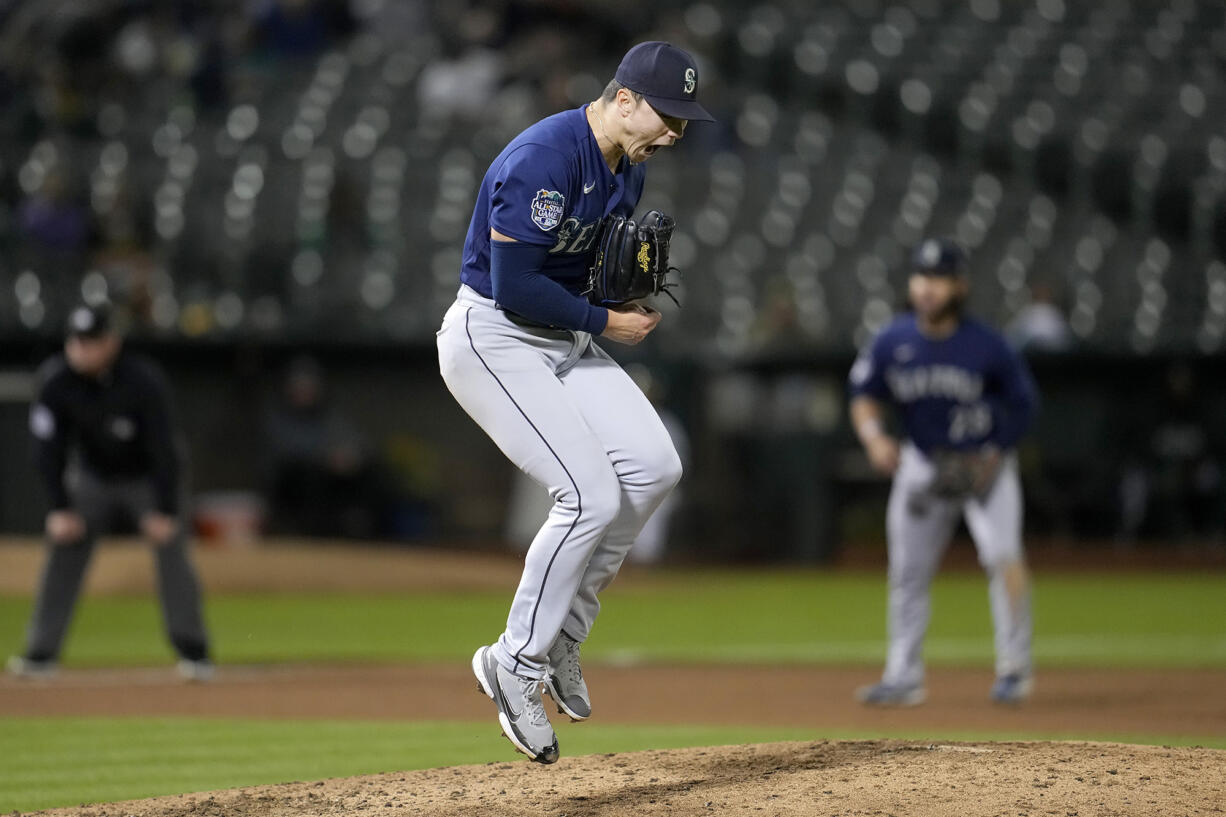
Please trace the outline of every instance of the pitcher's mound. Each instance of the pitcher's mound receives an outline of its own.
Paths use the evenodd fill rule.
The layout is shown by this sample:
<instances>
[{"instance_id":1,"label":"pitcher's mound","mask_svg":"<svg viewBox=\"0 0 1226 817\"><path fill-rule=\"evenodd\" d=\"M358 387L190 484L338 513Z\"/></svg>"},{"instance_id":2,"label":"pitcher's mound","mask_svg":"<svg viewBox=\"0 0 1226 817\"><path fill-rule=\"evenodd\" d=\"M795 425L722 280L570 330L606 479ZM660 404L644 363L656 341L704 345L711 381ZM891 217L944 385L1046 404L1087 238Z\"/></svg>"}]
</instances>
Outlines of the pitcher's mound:
<instances>
[{"instance_id":1,"label":"pitcher's mound","mask_svg":"<svg viewBox=\"0 0 1226 817\"><path fill-rule=\"evenodd\" d=\"M52 811L47 815L132 815L136 817L305 817L309 815L420 815L432 817L646 817L650 815L780 815L814 817L841 815L976 816L1202 815L1220 814L1226 799L1226 751L1100 743L928 743L913 741L818 741L654 751L568 758L548 768L522 761L230 790Z\"/></svg>"}]
</instances>

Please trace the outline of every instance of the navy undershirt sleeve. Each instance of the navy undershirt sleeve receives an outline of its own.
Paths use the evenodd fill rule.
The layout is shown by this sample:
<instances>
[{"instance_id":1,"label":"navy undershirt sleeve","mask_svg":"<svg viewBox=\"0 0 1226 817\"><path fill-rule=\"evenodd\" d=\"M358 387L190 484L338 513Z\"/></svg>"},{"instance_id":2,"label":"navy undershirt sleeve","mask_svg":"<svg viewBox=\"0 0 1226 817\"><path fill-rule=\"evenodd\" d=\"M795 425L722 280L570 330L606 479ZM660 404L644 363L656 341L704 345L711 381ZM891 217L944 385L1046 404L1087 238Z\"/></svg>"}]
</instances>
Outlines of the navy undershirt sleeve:
<instances>
[{"instance_id":1,"label":"navy undershirt sleeve","mask_svg":"<svg viewBox=\"0 0 1226 817\"><path fill-rule=\"evenodd\" d=\"M500 306L534 322L600 335L607 326L608 310L595 306L569 292L559 283L540 272L548 254L548 247L520 242L490 240L490 273L494 299Z\"/></svg>"}]
</instances>

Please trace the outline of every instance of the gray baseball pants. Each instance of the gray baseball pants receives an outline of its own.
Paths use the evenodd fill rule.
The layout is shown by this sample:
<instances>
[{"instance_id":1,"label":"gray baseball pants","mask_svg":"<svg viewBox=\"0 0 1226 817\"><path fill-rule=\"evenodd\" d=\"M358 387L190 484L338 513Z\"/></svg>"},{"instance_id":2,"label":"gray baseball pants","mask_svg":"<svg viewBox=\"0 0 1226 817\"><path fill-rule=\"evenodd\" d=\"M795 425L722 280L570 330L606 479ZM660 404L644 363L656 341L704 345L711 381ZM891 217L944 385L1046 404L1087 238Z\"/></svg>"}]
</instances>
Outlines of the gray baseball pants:
<instances>
[{"instance_id":1,"label":"gray baseball pants","mask_svg":"<svg viewBox=\"0 0 1226 817\"><path fill-rule=\"evenodd\" d=\"M441 374L454 397L516 466L546 489L553 500L552 510L526 553L524 570L502 635L493 647L494 657L507 669L523 676L545 678L549 651L561 631L578 642L585 641L600 609L598 594L611 583L644 524L681 478L681 463L672 440L654 407L631 378L587 333L520 327L490 300L464 286L437 333Z\"/></svg>"},{"instance_id":2,"label":"gray baseball pants","mask_svg":"<svg viewBox=\"0 0 1226 817\"><path fill-rule=\"evenodd\" d=\"M1007 454L994 487L985 499L943 500L926 494L935 465L912 444L905 444L887 508L887 534L889 557L889 649L883 681L906 686L923 683L925 672L922 649L930 617L930 587L942 557L960 518L964 518L978 553L979 560L989 579L988 592L994 629L996 675L1029 674L1032 669L1031 645L1032 627L1029 585L1010 582L1011 573L1024 562L1022 535L1023 501L1016 454Z\"/></svg>"}]
</instances>

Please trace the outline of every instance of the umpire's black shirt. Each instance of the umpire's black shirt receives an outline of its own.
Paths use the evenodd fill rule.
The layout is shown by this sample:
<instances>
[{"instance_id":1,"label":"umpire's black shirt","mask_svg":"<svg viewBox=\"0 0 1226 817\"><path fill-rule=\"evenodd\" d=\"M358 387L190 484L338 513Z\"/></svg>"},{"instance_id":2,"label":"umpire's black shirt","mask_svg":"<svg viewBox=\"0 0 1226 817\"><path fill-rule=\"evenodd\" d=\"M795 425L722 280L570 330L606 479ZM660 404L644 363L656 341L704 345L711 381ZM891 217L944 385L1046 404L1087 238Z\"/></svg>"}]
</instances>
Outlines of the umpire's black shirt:
<instances>
[{"instance_id":1,"label":"umpire's black shirt","mask_svg":"<svg viewBox=\"0 0 1226 817\"><path fill-rule=\"evenodd\" d=\"M30 426L35 442L38 465L54 509L66 509L72 506L63 478L70 453L75 450L82 467L101 479L151 479L158 511L168 514L177 513L179 466L170 413L169 391L164 377L152 360L122 350L109 370L98 378L84 376L73 371L62 353L49 359L39 369L40 394L31 408Z\"/></svg>"}]
</instances>

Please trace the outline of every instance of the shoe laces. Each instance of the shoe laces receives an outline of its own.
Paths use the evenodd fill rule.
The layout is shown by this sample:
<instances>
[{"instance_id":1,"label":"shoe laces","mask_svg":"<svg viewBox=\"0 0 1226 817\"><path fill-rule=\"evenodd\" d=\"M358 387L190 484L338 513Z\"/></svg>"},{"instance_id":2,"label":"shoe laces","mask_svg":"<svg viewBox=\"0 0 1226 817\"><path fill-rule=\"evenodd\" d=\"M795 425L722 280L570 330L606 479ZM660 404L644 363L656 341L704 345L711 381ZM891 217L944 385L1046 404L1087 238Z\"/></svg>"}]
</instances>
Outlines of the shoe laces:
<instances>
[{"instance_id":1,"label":"shoe laces","mask_svg":"<svg viewBox=\"0 0 1226 817\"><path fill-rule=\"evenodd\" d=\"M540 693L540 680L519 676L515 676L521 698L524 702L524 712L532 726L545 726L549 724Z\"/></svg>"},{"instance_id":2,"label":"shoe laces","mask_svg":"<svg viewBox=\"0 0 1226 817\"><path fill-rule=\"evenodd\" d=\"M582 672L579 660L580 643L563 636L562 640L563 652L559 666L554 668L561 673L565 673L563 680L573 684L578 684L583 682Z\"/></svg>"}]
</instances>

